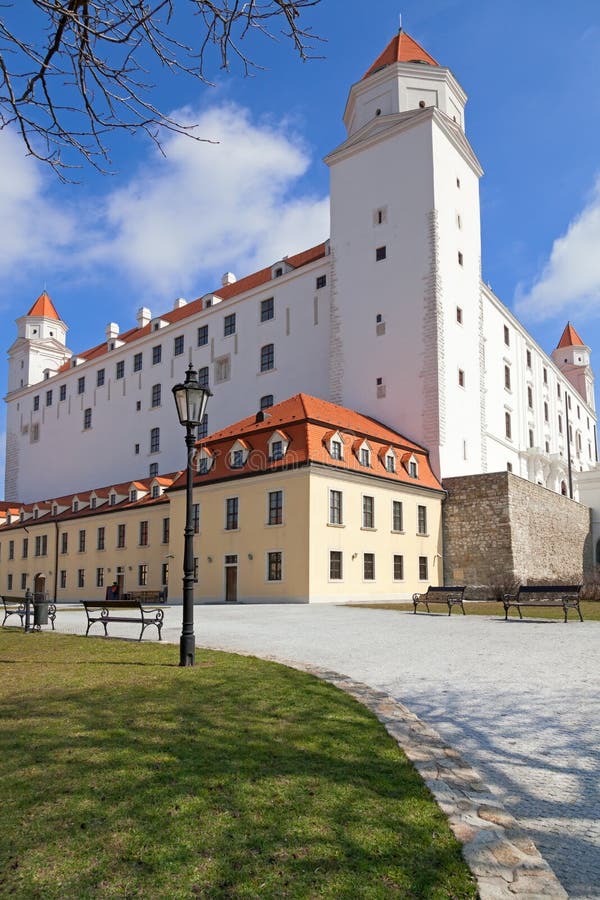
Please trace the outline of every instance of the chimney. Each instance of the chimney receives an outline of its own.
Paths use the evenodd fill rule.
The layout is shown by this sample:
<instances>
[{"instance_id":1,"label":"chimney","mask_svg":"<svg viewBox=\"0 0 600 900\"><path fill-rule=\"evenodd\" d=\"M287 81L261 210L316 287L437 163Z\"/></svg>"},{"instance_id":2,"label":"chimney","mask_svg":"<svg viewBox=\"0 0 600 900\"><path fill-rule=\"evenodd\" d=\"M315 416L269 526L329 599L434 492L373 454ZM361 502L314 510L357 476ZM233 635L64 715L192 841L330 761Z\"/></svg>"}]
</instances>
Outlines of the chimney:
<instances>
[{"instance_id":1,"label":"chimney","mask_svg":"<svg viewBox=\"0 0 600 900\"><path fill-rule=\"evenodd\" d=\"M105 331L107 341L116 339L118 337L120 330L119 325L111 322L107 324Z\"/></svg>"},{"instance_id":2,"label":"chimney","mask_svg":"<svg viewBox=\"0 0 600 900\"><path fill-rule=\"evenodd\" d=\"M187 300L183 298L179 297L181 298L177 298L174 302L173 309L178 309L183 307L187 304Z\"/></svg>"},{"instance_id":3,"label":"chimney","mask_svg":"<svg viewBox=\"0 0 600 900\"><path fill-rule=\"evenodd\" d=\"M150 309L144 307L138 309L136 320L139 329L143 328L150 323L152 317Z\"/></svg>"},{"instance_id":4,"label":"chimney","mask_svg":"<svg viewBox=\"0 0 600 900\"><path fill-rule=\"evenodd\" d=\"M227 272L222 276L221 283L223 287L229 285L234 284L237 280L236 276L232 272Z\"/></svg>"}]
</instances>

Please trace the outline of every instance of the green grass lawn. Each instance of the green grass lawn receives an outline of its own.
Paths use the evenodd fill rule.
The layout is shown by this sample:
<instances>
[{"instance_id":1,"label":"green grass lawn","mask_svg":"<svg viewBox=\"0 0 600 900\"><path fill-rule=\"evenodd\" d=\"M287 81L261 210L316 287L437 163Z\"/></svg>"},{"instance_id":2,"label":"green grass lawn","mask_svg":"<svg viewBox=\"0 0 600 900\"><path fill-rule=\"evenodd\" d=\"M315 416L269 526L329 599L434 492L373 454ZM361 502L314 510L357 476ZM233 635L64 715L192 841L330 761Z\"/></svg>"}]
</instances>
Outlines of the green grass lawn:
<instances>
[{"instance_id":1,"label":"green grass lawn","mask_svg":"<svg viewBox=\"0 0 600 900\"><path fill-rule=\"evenodd\" d=\"M504 608L501 602L489 601L476 602L465 602L465 611L467 615L475 615L498 616L504 619ZM543 608L537 609L529 607L521 610L523 618L535 618L558 619L562 621L564 617L562 608ZM354 603L349 605L365 608L374 608L414 612L413 602L402 602L400 603ZM600 621L600 602L596 601L580 602L580 606L584 620ZM436 603L431 607L433 615L448 615L447 607ZM575 610L568 610L568 621L579 622L579 618ZM518 609L511 608L509 612L509 619L519 619ZM462 612L459 607L453 607L452 616L462 616ZM424 605L419 605L417 615L428 614Z\"/></svg>"},{"instance_id":2,"label":"green grass lawn","mask_svg":"<svg viewBox=\"0 0 600 900\"><path fill-rule=\"evenodd\" d=\"M429 898L475 898L475 885L444 817L414 769L374 716L347 695L316 679L275 664L222 653L198 651L196 668L179 669L177 646L75 637L49 633L27 635L13 627L0 630L1 714L0 897L72 900L87 898Z\"/></svg>"}]
</instances>

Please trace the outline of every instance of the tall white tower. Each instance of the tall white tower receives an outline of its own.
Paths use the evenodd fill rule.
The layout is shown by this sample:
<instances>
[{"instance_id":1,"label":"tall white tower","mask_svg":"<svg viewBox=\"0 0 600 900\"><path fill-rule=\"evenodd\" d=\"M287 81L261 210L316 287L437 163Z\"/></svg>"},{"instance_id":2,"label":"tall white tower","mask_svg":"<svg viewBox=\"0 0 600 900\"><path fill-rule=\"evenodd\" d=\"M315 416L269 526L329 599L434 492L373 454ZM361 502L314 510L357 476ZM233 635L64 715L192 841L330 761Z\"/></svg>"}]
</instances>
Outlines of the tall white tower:
<instances>
[{"instance_id":1,"label":"tall white tower","mask_svg":"<svg viewBox=\"0 0 600 900\"><path fill-rule=\"evenodd\" d=\"M44 379L47 375L54 374L72 355L66 346L67 325L61 320L49 295L44 291L37 299L27 314L17 319L18 333L17 338L8 350L9 360L8 393L12 392L36 383Z\"/></svg>"},{"instance_id":2,"label":"tall white tower","mask_svg":"<svg viewBox=\"0 0 600 900\"><path fill-rule=\"evenodd\" d=\"M484 470L483 342L480 279L480 234L479 179L483 171L464 134L465 93L448 68L442 67L404 31L399 32L359 82L352 86L344 115L348 138L326 159L331 175L332 314L330 399L382 420L430 449L433 468L447 476Z\"/></svg>"},{"instance_id":3,"label":"tall white tower","mask_svg":"<svg viewBox=\"0 0 600 900\"><path fill-rule=\"evenodd\" d=\"M594 389L594 378L590 363L590 348L585 345L569 321L564 330L556 349L552 352L552 357L557 366L591 408L595 410Z\"/></svg>"}]
</instances>

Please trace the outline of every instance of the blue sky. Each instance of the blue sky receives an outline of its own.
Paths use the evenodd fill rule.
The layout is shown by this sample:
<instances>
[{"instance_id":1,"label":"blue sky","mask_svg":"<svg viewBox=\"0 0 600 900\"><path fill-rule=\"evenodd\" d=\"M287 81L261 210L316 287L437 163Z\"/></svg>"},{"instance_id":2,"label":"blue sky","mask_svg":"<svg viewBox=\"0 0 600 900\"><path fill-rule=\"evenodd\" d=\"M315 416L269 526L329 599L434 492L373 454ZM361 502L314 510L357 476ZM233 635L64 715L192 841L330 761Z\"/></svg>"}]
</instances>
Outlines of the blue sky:
<instances>
[{"instance_id":1,"label":"blue sky","mask_svg":"<svg viewBox=\"0 0 600 900\"><path fill-rule=\"evenodd\" d=\"M592 0L580 0L567 8L556 0L503 0L405 0L400 8L395 0L324 0L305 18L326 41L317 48L323 58L302 64L285 43L255 42L249 52L266 66L250 77L213 70L214 88L156 74L158 103L199 125L200 135L221 139L219 145L197 144L178 138L167 139L165 160L143 136L120 136L112 142L114 174L107 178L83 169L78 185L61 185L50 171L28 159L12 134L0 132L0 319L6 348L16 335L14 320L24 313L45 286L70 329L67 343L76 352L102 341L107 321L131 328L138 306L148 305L154 313L170 308L175 296L196 297L216 287L226 269L240 276L327 237L328 172L321 159L345 137L341 118L350 84L359 79L397 30L400 10L405 30L454 73L469 96L466 115L467 134L486 172L481 185L483 276L506 304L514 308L545 351L553 350L569 318L600 361L600 84L596 75L600 43L600 6ZM6 392L6 366L0 368L0 387Z\"/></svg>"}]
</instances>

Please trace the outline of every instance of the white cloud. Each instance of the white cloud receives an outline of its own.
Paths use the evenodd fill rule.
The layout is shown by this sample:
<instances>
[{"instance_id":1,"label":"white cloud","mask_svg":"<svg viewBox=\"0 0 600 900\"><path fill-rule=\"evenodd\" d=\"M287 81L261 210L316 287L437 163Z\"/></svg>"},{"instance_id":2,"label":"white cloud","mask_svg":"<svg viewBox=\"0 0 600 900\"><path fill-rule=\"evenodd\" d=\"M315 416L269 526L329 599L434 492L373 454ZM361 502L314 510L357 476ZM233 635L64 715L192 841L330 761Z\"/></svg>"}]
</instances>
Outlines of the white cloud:
<instances>
[{"instance_id":1,"label":"white cloud","mask_svg":"<svg viewBox=\"0 0 600 900\"><path fill-rule=\"evenodd\" d=\"M14 276L23 268L54 266L58 254L72 240L74 233L74 222L71 216L48 199L46 192L46 184L39 167L26 157L21 140L9 130L0 130L0 235L0 276Z\"/></svg>"},{"instance_id":2,"label":"white cloud","mask_svg":"<svg viewBox=\"0 0 600 900\"><path fill-rule=\"evenodd\" d=\"M329 207L327 198L293 195L293 190L310 165L310 158L299 142L286 133L285 128L253 123L247 111L233 105L210 108L198 116L184 110L186 119L197 122L197 134L217 140L217 144L198 143L178 134L170 136L164 146L166 158L157 154L142 166L126 186L112 192L106 201L106 238L94 247L93 259L118 265L128 273L132 282L160 296L200 289L199 275L233 271L240 277L285 255L302 250L329 236Z\"/></svg>"},{"instance_id":3,"label":"white cloud","mask_svg":"<svg viewBox=\"0 0 600 900\"><path fill-rule=\"evenodd\" d=\"M518 315L538 321L569 313L576 307L579 314L599 314L600 308L600 176L583 210L569 225L565 234L554 242L550 255L540 274L528 290L522 284L518 285L515 297L515 305Z\"/></svg>"}]
</instances>

